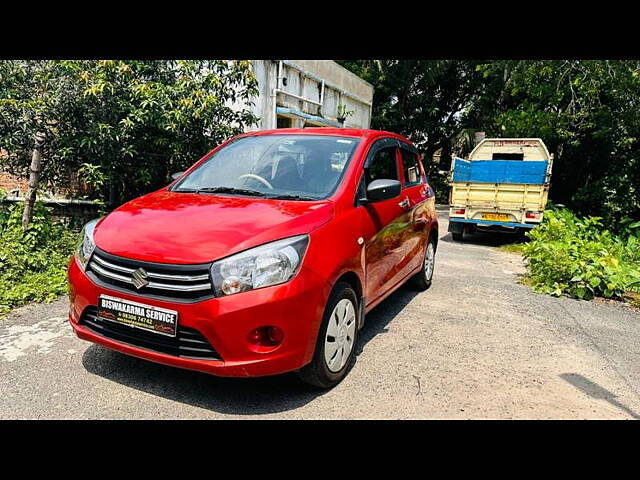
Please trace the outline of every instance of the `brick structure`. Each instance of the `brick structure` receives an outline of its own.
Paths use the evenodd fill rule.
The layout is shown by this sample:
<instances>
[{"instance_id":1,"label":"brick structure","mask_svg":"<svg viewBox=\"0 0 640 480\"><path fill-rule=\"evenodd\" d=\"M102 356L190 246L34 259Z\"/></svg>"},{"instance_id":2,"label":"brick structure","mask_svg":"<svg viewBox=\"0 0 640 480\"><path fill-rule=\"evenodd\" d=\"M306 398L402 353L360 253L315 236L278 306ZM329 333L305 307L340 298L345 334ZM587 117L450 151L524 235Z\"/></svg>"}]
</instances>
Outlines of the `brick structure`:
<instances>
[{"instance_id":1,"label":"brick structure","mask_svg":"<svg viewBox=\"0 0 640 480\"><path fill-rule=\"evenodd\" d=\"M19 196L23 196L27 193L28 184L27 180L22 178L16 177L4 172L0 172L0 189L8 193L19 189Z\"/></svg>"},{"instance_id":2,"label":"brick structure","mask_svg":"<svg viewBox=\"0 0 640 480\"><path fill-rule=\"evenodd\" d=\"M26 178L17 177L6 172L0 171L0 190L8 193L19 189L19 195L23 197L26 193L28 188L28 182ZM6 151L0 149L0 157L4 156L6 155Z\"/></svg>"}]
</instances>

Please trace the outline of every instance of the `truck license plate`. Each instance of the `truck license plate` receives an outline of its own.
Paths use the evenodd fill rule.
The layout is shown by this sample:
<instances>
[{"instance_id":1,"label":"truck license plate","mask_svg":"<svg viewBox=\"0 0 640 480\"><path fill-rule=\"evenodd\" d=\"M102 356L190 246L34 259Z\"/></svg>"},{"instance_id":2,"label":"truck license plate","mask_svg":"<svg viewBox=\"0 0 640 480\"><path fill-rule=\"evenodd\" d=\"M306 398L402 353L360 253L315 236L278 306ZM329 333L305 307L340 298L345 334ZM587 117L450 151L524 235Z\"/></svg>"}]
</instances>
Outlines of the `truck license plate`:
<instances>
[{"instance_id":1,"label":"truck license plate","mask_svg":"<svg viewBox=\"0 0 640 480\"><path fill-rule=\"evenodd\" d=\"M483 220L496 221L508 221L510 217L506 214L502 214L486 213L487 214L482 214L482 218Z\"/></svg>"}]
</instances>

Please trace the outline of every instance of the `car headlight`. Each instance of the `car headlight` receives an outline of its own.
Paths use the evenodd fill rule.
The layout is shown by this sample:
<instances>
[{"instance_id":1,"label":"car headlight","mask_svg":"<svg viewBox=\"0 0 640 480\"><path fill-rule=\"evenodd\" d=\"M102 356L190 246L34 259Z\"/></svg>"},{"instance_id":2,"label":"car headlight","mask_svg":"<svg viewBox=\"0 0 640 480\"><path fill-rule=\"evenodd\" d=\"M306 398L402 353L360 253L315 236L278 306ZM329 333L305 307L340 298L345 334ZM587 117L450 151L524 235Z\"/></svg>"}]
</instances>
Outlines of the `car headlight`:
<instances>
[{"instance_id":1,"label":"car headlight","mask_svg":"<svg viewBox=\"0 0 640 480\"><path fill-rule=\"evenodd\" d=\"M75 257L79 264L85 269L88 261L95 248L95 242L94 244L93 234L96 224L101 219L94 219L85 224L80 235L78 243L75 252Z\"/></svg>"},{"instance_id":2,"label":"car headlight","mask_svg":"<svg viewBox=\"0 0 640 480\"><path fill-rule=\"evenodd\" d=\"M295 276L300 266L309 242L309 235L300 235L262 245L231 256L222 260L213 263L211 269L213 283L217 296L230 295L254 289L285 283Z\"/></svg>"}]
</instances>

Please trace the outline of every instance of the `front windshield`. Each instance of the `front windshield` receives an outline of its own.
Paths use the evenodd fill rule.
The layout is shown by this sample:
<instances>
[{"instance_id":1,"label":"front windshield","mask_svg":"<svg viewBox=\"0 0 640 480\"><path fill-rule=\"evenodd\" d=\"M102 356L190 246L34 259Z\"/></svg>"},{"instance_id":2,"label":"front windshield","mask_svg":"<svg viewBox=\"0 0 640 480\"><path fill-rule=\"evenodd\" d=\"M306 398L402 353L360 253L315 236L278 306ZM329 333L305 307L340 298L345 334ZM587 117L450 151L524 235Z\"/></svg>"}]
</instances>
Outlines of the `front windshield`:
<instances>
[{"instance_id":1,"label":"front windshield","mask_svg":"<svg viewBox=\"0 0 640 480\"><path fill-rule=\"evenodd\" d=\"M178 192L214 192L230 194L263 196L269 198L288 198L304 200L323 199L333 193L343 174L358 143L358 139L349 137L316 135L285 135L276 134L244 137L235 141L218 151L174 186L172 190Z\"/></svg>"}]
</instances>

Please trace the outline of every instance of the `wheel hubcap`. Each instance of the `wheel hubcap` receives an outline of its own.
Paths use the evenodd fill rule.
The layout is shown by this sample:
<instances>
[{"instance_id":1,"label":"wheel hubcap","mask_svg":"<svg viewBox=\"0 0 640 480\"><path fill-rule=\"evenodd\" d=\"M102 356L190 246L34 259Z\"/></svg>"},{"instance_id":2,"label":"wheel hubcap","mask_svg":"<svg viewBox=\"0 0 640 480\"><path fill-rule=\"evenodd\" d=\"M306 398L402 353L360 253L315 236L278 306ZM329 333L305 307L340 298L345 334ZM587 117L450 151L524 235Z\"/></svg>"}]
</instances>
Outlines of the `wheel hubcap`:
<instances>
[{"instance_id":1,"label":"wheel hubcap","mask_svg":"<svg viewBox=\"0 0 640 480\"><path fill-rule=\"evenodd\" d=\"M336 304L330 317L325 339L325 347L324 349L325 361L330 371L336 372L342 369L346 364L351 354L354 342L356 325L356 318L355 307L351 300L347 299L342 299Z\"/></svg>"},{"instance_id":2,"label":"wheel hubcap","mask_svg":"<svg viewBox=\"0 0 640 480\"><path fill-rule=\"evenodd\" d=\"M429 243L427 247L425 258L425 263L424 268L426 280L431 280L433 274L434 268L435 256L435 252L433 244Z\"/></svg>"}]
</instances>

